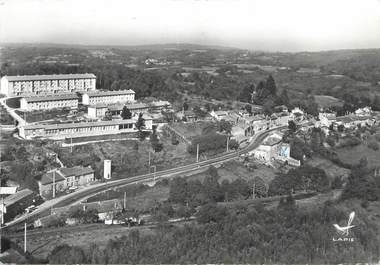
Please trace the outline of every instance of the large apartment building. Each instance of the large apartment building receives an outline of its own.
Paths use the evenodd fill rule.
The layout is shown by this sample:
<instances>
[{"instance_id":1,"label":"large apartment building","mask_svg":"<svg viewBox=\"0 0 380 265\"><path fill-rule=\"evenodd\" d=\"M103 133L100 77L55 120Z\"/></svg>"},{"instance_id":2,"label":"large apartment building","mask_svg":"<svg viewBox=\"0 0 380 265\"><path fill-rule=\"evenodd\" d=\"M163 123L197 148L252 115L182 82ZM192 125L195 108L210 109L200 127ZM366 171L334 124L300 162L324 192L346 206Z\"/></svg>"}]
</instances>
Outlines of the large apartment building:
<instances>
[{"instance_id":1,"label":"large apartment building","mask_svg":"<svg viewBox=\"0 0 380 265\"><path fill-rule=\"evenodd\" d=\"M125 133L130 133L137 132L136 125L136 119L129 119L127 120L115 120L96 122L67 123L65 124L35 124L20 126L19 131L19 136L25 139L40 138L46 138L56 140L61 140L67 138L71 138L89 136L107 135ZM145 121L145 130L152 130L152 117L145 115L143 117Z\"/></svg>"},{"instance_id":2,"label":"large apartment building","mask_svg":"<svg viewBox=\"0 0 380 265\"><path fill-rule=\"evenodd\" d=\"M121 90L119 91L92 91L85 93L83 93L82 98L82 104L85 105L108 104L106 105L118 103L134 102L135 100L135 92L132 90Z\"/></svg>"},{"instance_id":3,"label":"large apartment building","mask_svg":"<svg viewBox=\"0 0 380 265\"><path fill-rule=\"evenodd\" d=\"M60 95L46 96L30 97L26 97L21 99L20 102L20 108L25 111L42 110L47 110L57 108L78 108L79 97L75 94L64 94Z\"/></svg>"},{"instance_id":4,"label":"large apartment building","mask_svg":"<svg viewBox=\"0 0 380 265\"><path fill-rule=\"evenodd\" d=\"M96 90L96 77L94 74L87 73L83 74L69 74L47 75L35 75L13 76L3 76L1 79L1 94L11 97L18 96L54 95L55 94L92 91Z\"/></svg>"}]
</instances>

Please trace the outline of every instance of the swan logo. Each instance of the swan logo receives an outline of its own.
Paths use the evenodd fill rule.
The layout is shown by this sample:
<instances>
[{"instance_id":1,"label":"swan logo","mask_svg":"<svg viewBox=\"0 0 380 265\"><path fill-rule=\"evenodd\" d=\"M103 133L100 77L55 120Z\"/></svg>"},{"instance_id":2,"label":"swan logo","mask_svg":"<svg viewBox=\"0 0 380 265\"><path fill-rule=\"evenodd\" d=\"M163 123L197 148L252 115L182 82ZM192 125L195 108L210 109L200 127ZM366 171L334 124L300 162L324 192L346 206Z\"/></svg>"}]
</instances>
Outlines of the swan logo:
<instances>
[{"instance_id":1,"label":"swan logo","mask_svg":"<svg viewBox=\"0 0 380 265\"><path fill-rule=\"evenodd\" d=\"M349 218L346 226L341 226L337 224L333 224L334 227L339 235L337 238L333 237L333 241L337 241L352 242L354 241L354 238L350 237L348 237L349 235L350 229L351 229L356 226L354 225L352 225L353 220L355 216L355 212L351 212L349 215Z\"/></svg>"}]
</instances>

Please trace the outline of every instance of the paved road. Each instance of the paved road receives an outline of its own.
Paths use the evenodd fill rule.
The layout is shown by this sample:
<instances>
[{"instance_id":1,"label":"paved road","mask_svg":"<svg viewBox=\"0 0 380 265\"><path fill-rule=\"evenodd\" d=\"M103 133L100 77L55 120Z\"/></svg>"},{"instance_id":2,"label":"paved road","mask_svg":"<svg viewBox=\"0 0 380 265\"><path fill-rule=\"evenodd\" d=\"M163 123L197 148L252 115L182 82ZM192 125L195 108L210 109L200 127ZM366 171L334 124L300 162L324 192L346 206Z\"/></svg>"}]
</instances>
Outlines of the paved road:
<instances>
[{"instance_id":1,"label":"paved road","mask_svg":"<svg viewBox=\"0 0 380 265\"><path fill-rule=\"evenodd\" d=\"M17 225L26 221L30 222L37 219L41 216L47 215L52 207L61 207L69 205L82 200L86 197L103 191L121 186L129 185L153 180L154 174L152 173L132 177L125 179L116 180L97 184L89 186L70 194L65 195L55 199L47 201L42 204L33 212L27 215L22 216L6 224L3 229ZM272 131L285 128L288 126L281 126L265 131L259 133L252 137L249 145L238 151L229 153L207 160L192 164L156 172L156 179L170 178L180 174L188 173L195 170L205 169L212 165L217 165L230 160L234 159L240 155L247 153L258 147L265 137Z\"/></svg>"}]
</instances>

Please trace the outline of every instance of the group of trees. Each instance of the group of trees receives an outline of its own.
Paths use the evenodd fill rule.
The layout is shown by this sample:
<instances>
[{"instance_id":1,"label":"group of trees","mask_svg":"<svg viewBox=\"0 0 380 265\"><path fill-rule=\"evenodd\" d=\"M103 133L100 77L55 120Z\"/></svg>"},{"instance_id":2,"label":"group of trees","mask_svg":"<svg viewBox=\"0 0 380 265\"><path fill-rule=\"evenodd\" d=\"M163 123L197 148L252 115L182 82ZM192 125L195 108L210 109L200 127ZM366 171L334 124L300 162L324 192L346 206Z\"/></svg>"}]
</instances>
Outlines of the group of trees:
<instances>
[{"instance_id":1,"label":"group of trees","mask_svg":"<svg viewBox=\"0 0 380 265\"><path fill-rule=\"evenodd\" d=\"M352 168L350 176L348 178L347 183L344 188L342 195L343 200L354 198L360 199L364 202L371 201L380 201L380 177L374 176L373 171L368 167L366 159L361 159L358 165Z\"/></svg>"},{"instance_id":2,"label":"group of trees","mask_svg":"<svg viewBox=\"0 0 380 265\"><path fill-rule=\"evenodd\" d=\"M216 133L211 133L204 135L200 135L193 138L190 145L188 147L188 152L192 154L196 154L197 150L197 145L199 145L199 153L209 152L213 152L215 153L219 152L227 147L227 139L229 136L224 135ZM237 142L233 140L230 140L229 147L230 149L237 148L238 146Z\"/></svg>"},{"instance_id":3,"label":"group of trees","mask_svg":"<svg viewBox=\"0 0 380 265\"><path fill-rule=\"evenodd\" d=\"M271 182L269 186L269 195L283 195L290 194L297 191L316 191L320 192L329 189L330 185L329 180L324 170L314 167L308 165L304 165L298 168L289 170L286 174L278 174Z\"/></svg>"},{"instance_id":4,"label":"group of trees","mask_svg":"<svg viewBox=\"0 0 380 265\"><path fill-rule=\"evenodd\" d=\"M333 242L332 237L337 235L332 224L347 222L347 213L339 209L337 205L329 203L320 208L312 208L307 211L296 207L291 197L281 202L278 208L267 209L261 204L251 207L240 205L230 209L210 203L201 207L197 214L197 222L181 226L159 226L154 233L141 233L137 230L131 230L129 234L120 238L109 240L105 247L93 243L86 250L76 246L61 245L55 248L48 257L49 263L94 263L98 264L111 263L229 263L336 263L371 262L377 261L379 254L379 243L375 223L361 214L360 218L361 228L350 230L350 236L355 237L355 244L350 244Z\"/></svg>"},{"instance_id":5,"label":"group of trees","mask_svg":"<svg viewBox=\"0 0 380 265\"><path fill-rule=\"evenodd\" d=\"M233 181L224 180L219 184L219 177L216 167L211 166L206 173L206 175L203 181L197 180L187 180L181 177L175 178L170 182L170 186L169 201L178 204L191 204L193 207L210 203L235 200L238 199L245 199L252 196L253 183L248 182L245 180L240 178ZM257 189L258 194L261 194L261 190Z\"/></svg>"},{"instance_id":6,"label":"group of trees","mask_svg":"<svg viewBox=\"0 0 380 265\"><path fill-rule=\"evenodd\" d=\"M264 82L263 80L258 83L256 88L254 84L249 84L243 87L239 95L238 99L243 102L252 103L262 105L265 114L270 114L274 112L274 107L277 105L284 105L288 107L292 107L286 88L283 88L280 93L277 87L276 83L272 75L269 75L267 79Z\"/></svg>"},{"instance_id":7,"label":"group of trees","mask_svg":"<svg viewBox=\"0 0 380 265\"><path fill-rule=\"evenodd\" d=\"M156 127L155 125L152 130L152 132L150 136L150 141L152 148L154 151L155 152L160 152L163 148L163 143L160 142L157 134Z\"/></svg>"}]
</instances>

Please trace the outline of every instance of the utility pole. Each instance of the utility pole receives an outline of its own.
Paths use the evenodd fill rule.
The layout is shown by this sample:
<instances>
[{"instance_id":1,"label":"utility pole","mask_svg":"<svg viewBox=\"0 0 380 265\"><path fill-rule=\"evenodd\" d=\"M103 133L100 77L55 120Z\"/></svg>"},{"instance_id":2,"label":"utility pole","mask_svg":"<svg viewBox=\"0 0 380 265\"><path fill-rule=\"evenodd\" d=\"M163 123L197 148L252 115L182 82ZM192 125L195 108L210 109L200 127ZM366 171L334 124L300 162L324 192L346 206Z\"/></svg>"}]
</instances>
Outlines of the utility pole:
<instances>
[{"instance_id":1,"label":"utility pole","mask_svg":"<svg viewBox=\"0 0 380 265\"><path fill-rule=\"evenodd\" d=\"M151 162L151 153L149 149L148 158L148 164L150 170Z\"/></svg>"},{"instance_id":2,"label":"utility pole","mask_svg":"<svg viewBox=\"0 0 380 265\"><path fill-rule=\"evenodd\" d=\"M72 154L73 151L72 138L71 136L70 141L70 148Z\"/></svg>"},{"instance_id":3,"label":"utility pole","mask_svg":"<svg viewBox=\"0 0 380 265\"><path fill-rule=\"evenodd\" d=\"M227 139L226 152L230 151L229 150L229 136L227 136Z\"/></svg>"},{"instance_id":4,"label":"utility pole","mask_svg":"<svg viewBox=\"0 0 380 265\"><path fill-rule=\"evenodd\" d=\"M2 228L4 221L4 210L5 206L4 205L4 197L2 196L1 195L2 199L2 203L1 216L0 231L0 255L2 252Z\"/></svg>"},{"instance_id":5,"label":"utility pole","mask_svg":"<svg viewBox=\"0 0 380 265\"><path fill-rule=\"evenodd\" d=\"M255 199L255 186L256 186L254 181L253 185L252 194L253 199Z\"/></svg>"},{"instance_id":6,"label":"utility pole","mask_svg":"<svg viewBox=\"0 0 380 265\"><path fill-rule=\"evenodd\" d=\"M153 174L153 181L155 181L156 177L156 165L152 165L149 169L149 173L150 172L150 168L153 168L154 169Z\"/></svg>"},{"instance_id":7,"label":"utility pole","mask_svg":"<svg viewBox=\"0 0 380 265\"><path fill-rule=\"evenodd\" d=\"M197 151L196 158L196 162L199 162L199 144L197 144Z\"/></svg>"},{"instance_id":8,"label":"utility pole","mask_svg":"<svg viewBox=\"0 0 380 265\"><path fill-rule=\"evenodd\" d=\"M55 198L55 192L56 194L55 185L55 169L53 172L53 198Z\"/></svg>"},{"instance_id":9,"label":"utility pole","mask_svg":"<svg viewBox=\"0 0 380 265\"><path fill-rule=\"evenodd\" d=\"M126 208L126 192L124 192L124 198L123 205L125 211Z\"/></svg>"},{"instance_id":10,"label":"utility pole","mask_svg":"<svg viewBox=\"0 0 380 265\"><path fill-rule=\"evenodd\" d=\"M24 226L24 253L26 253L27 249L27 224L25 221Z\"/></svg>"}]
</instances>

